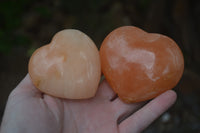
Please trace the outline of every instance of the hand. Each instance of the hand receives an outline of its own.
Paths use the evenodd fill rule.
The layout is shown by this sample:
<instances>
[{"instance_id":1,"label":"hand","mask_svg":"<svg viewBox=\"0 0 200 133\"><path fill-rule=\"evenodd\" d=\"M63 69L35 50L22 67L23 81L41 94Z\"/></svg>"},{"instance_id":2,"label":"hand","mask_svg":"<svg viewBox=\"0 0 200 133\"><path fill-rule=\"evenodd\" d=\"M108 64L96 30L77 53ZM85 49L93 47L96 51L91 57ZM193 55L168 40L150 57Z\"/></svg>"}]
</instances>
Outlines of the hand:
<instances>
[{"instance_id":1,"label":"hand","mask_svg":"<svg viewBox=\"0 0 200 133\"><path fill-rule=\"evenodd\" d=\"M116 95L111 89L108 84L104 80L100 85L98 91L95 97L90 99L84 100L73 100L61 99L50 96L42 93L34 87L28 74L23 81L13 90L8 99L7 105L5 111L0 131L2 133L47 133L131 133L140 132L153 122L157 118L164 112L175 102L176 98L176 93L171 90L167 91L151 101L145 104L146 103L125 104L118 98L112 101L110 100Z\"/></svg>"}]
</instances>

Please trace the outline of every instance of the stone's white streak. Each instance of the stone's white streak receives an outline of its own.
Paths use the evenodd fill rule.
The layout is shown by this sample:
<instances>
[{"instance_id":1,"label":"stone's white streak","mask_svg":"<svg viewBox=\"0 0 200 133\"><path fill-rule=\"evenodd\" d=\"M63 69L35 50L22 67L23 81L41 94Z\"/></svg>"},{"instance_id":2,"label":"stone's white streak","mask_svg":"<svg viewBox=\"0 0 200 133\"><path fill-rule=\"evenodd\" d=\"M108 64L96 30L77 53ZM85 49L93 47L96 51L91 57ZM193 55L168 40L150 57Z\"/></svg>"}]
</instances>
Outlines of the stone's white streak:
<instances>
[{"instance_id":1,"label":"stone's white streak","mask_svg":"<svg viewBox=\"0 0 200 133\"><path fill-rule=\"evenodd\" d=\"M140 49L132 49L126 46L119 45L118 49L119 47L120 51L119 49L119 55L121 55L127 62L139 64L144 65L146 69L150 70L152 69L155 62L155 54L152 52L146 50Z\"/></svg>"},{"instance_id":2,"label":"stone's white streak","mask_svg":"<svg viewBox=\"0 0 200 133\"><path fill-rule=\"evenodd\" d=\"M111 68L113 69L117 69L119 67L120 63L119 64L120 58L118 56L114 56L107 59L109 59L108 63L109 62Z\"/></svg>"},{"instance_id":3,"label":"stone's white streak","mask_svg":"<svg viewBox=\"0 0 200 133\"><path fill-rule=\"evenodd\" d=\"M162 35L152 33L150 34L148 34L143 37L143 39L145 42L149 42L150 43L158 40L161 36Z\"/></svg>"},{"instance_id":4,"label":"stone's white streak","mask_svg":"<svg viewBox=\"0 0 200 133\"><path fill-rule=\"evenodd\" d=\"M109 61L108 61L111 68L113 69L117 69L119 67L120 63L120 59L121 57L117 55L122 55L123 55L124 51L125 52L127 51L125 50L121 51L122 48L126 48L127 50L128 45L127 47L128 44L126 40L123 38L125 38L122 34L121 36L115 39L112 40L115 42L109 41L108 42L108 47L111 49L115 48L117 50L115 51L120 51L120 53L113 53L116 54L116 56L113 56L109 58L108 57ZM122 64L124 65L120 66L121 67L123 66L124 69L129 68L124 66L126 65ZM115 46L116 44L117 46L117 47Z\"/></svg>"},{"instance_id":5,"label":"stone's white streak","mask_svg":"<svg viewBox=\"0 0 200 133\"><path fill-rule=\"evenodd\" d=\"M37 54L35 58L33 58L33 63L38 65L37 66L35 69L33 69L37 75L41 76L42 77L43 76L43 72L47 70L45 69L41 70L43 71L39 70L44 67L41 67L45 64L43 63L48 64L44 61L45 62L38 63L38 58L41 58L39 59L44 60L47 54L46 52L39 52L41 53ZM36 69L39 68L40 68L40 69Z\"/></svg>"},{"instance_id":6,"label":"stone's white streak","mask_svg":"<svg viewBox=\"0 0 200 133\"><path fill-rule=\"evenodd\" d=\"M85 54L85 52L84 54L81 50L80 53L79 53L81 57L85 60L87 60L87 56Z\"/></svg>"},{"instance_id":7,"label":"stone's white streak","mask_svg":"<svg viewBox=\"0 0 200 133\"><path fill-rule=\"evenodd\" d=\"M81 58L85 61L86 61L87 65L86 66L87 75L88 79L91 77L94 70L93 69L92 64L88 59L85 53L81 51L79 53Z\"/></svg>"},{"instance_id":8,"label":"stone's white streak","mask_svg":"<svg viewBox=\"0 0 200 133\"><path fill-rule=\"evenodd\" d=\"M116 45L118 46L114 48L118 49L115 51L119 51L118 55L121 55L127 62L136 63L140 64L145 65L146 69L152 69L153 66L155 62L155 57L154 53L146 50L139 49L135 49L128 47L128 44L126 40L125 41L123 36L120 36L117 41L116 43L109 43L109 48L113 48L115 44ZM110 66L115 68L117 67L115 66L120 64L116 62L118 62L120 57L115 58L113 59L112 57L111 62L114 63Z\"/></svg>"},{"instance_id":9,"label":"stone's white streak","mask_svg":"<svg viewBox=\"0 0 200 133\"><path fill-rule=\"evenodd\" d=\"M149 70L147 70L146 73L149 79L151 79L152 81L156 81L161 78L159 77L154 77L153 71Z\"/></svg>"},{"instance_id":10,"label":"stone's white streak","mask_svg":"<svg viewBox=\"0 0 200 133\"><path fill-rule=\"evenodd\" d=\"M153 68L153 67L155 63L155 54L152 52L145 50L140 49L136 49L132 50L127 48L126 46L122 51L124 52L120 54L124 55L123 56L127 61L128 62L136 63L137 64L141 64L139 65L146 67L145 72L149 79L155 82L156 81L161 78L159 77L154 77Z\"/></svg>"},{"instance_id":11,"label":"stone's white streak","mask_svg":"<svg viewBox=\"0 0 200 133\"><path fill-rule=\"evenodd\" d=\"M44 60L44 64L47 68L46 69L47 71L49 67L50 68L52 65L57 64L59 64L63 62L64 58L64 56L60 56L62 57L56 57L49 59L48 57L44 58L47 60Z\"/></svg>"},{"instance_id":12,"label":"stone's white streak","mask_svg":"<svg viewBox=\"0 0 200 133\"><path fill-rule=\"evenodd\" d=\"M144 65L147 70L151 70L152 69L155 62L155 56L153 52L148 51L140 49L130 50L132 49L124 48L123 51L123 55L122 53L123 57L127 60L127 62L137 63L138 64Z\"/></svg>"},{"instance_id":13,"label":"stone's white streak","mask_svg":"<svg viewBox=\"0 0 200 133\"><path fill-rule=\"evenodd\" d=\"M121 45L121 47L126 46L128 45L126 40L125 39L124 35L122 33L122 35L116 38L116 37L112 39L110 40L112 41L108 41L108 46L110 49L115 48L116 45L120 47Z\"/></svg>"},{"instance_id":14,"label":"stone's white streak","mask_svg":"<svg viewBox=\"0 0 200 133\"><path fill-rule=\"evenodd\" d=\"M62 64L61 66L62 62L61 61L59 65L57 65L57 67L60 75L62 78L64 74L64 70ZM64 60L64 56L63 59L61 60Z\"/></svg>"},{"instance_id":15,"label":"stone's white streak","mask_svg":"<svg viewBox=\"0 0 200 133\"><path fill-rule=\"evenodd\" d=\"M169 48L168 47L166 51L173 57L169 59L172 59L173 60L173 64L174 64L176 68L177 66L177 58L176 54L174 54L172 50Z\"/></svg>"},{"instance_id":16,"label":"stone's white streak","mask_svg":"<svg viewBox=\"0 0 200 133\"><path fill-rule=\"evenodd\" d=\"M56 56L53 58L49 59L48 57L48 53L46 52L41 52L38 54L39 55L37 56L41 58L39 60L43 60L41 61L43 62L37 63L39 58L33 58L33 62L36 62L34 63L39 65L37 66L42 66L40 67L36 67L41 69L42 68L43 68L42 70L34 69L34 70L37 74L37 75L41 76L45 74L43 73L47 73L50 68L54 65L56 65L56 69L57 68L60 75L63 76L63 67L60 65L58 64L62 64L63 60L64 62L65 57L63 56ZM49 48L50 52L54 50L53 49L52 47L47 47L45 48ZM43 67L44 65L45 67L45 68ZM56 38L55 39L56 41ZM55 44L55 41L54 42Z\"/></svg>"},{"instance_id":17,"label":"stone's white streak","mask_svg":"<svg viewBox=\"0 0 200 133\"><path fill-rule=\"evenodd\" d=\"M115 43L110 42L109 47L110 48L114 48L114 45L117 45L117 47L115 47L116 51L118 51L118 53L114 53L121 56L113 56L110 58L109 59L110 66L112 69L116 69L120 67L119 66L124 70L130 70L130 68L125 65L127 64L121 64L120 59L125 59L127 63L131 63L140 64L140 65L145 67L145 72L149 79L153 81L160 79L160 77L154 77L153 71L153 67L155 63L155 58L156 58L154 53L153 52L141 49L135 49L128 47L128 44L126 40L125 41L123 36L119 37L117 42ZM159 38L160 36L156 37Z\"/></svg>"},{"instance_id":18,"label":"stone's white streak","mask_svg":"<svg viewBox=\"0 0 200 133\"><path fill-rule=\"evenodd\" d=\"M180 61L178 60L182 58L178 57L181 55L179 53L178 55L178 50L174 50L173 48L174 57L173 55L174 59L176 69L177 68L181 68L179 67L183 64L179 64Z\"/></svg>"},{"instance_id":19,"label":"stone's white streak","mask_svg":"<svg viewBox=\"0 0 200 133\"><path fill-rule=\"evenodd\" d=\"M169 71L169 66L167 65L163 71L162 74L164 75L168 73Z\"/></svg>"},{"instance_id":20,"label":"stone's white streak","mask_svg":"<svg viewBox=\"0 0 200 133\"><path fill-rule=\"evenodd\" d=\"M92 65L92 63L90 62L88 62L86 68L87 66L87 72L88 70L87 75L87 76L89 80L92 75L94 71Z\"/></svg>"}]
</instances>

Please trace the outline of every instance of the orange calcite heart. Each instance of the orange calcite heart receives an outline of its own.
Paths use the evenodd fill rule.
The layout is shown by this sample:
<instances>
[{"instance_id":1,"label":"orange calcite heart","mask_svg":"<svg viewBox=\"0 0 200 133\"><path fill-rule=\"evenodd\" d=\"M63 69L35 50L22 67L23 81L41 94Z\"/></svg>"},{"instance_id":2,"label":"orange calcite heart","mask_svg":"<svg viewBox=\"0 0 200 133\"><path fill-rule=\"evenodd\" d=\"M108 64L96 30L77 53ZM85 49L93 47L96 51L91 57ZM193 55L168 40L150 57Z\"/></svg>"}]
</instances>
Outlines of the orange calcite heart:
<instances>
[{"instance_id":1,"label":"orange calcite heart","mask_svg":"<svg viewBox=\"0 0 200 133\"><path fill-rule=\"evenodd\" d=\"M148 33L136 27L130 26L125 26L117 29L113 31L106 37L101 46L100 50L100 54L102 71L106 79L110 85L113 89L123 101L128 103L137 102L148 100L153 98L159 95L167 90L171 89L176 86L180 79L183 73L184 67L184 61L182 53L179 47L173 40L166 36L158 34L152 33Z\"/></svg>"},{"instance_id":2,"label":"orange calcite heart","mask_svg":"<svg viewBox=\"0 0 200 133\"><path fill-rule=\"evenodd\" d=\"M93 97L95 95L100 79L101 74L100 61L99 53L97 48L93 41L86 35L78 30L68 29L57 33L52 39L51 43L36 50L33 54L30 60L29 65L29 73L34 85L40 90L45 93L58 97L62 98L77 99L81 99Z\"/></svg>"}]
</instances>

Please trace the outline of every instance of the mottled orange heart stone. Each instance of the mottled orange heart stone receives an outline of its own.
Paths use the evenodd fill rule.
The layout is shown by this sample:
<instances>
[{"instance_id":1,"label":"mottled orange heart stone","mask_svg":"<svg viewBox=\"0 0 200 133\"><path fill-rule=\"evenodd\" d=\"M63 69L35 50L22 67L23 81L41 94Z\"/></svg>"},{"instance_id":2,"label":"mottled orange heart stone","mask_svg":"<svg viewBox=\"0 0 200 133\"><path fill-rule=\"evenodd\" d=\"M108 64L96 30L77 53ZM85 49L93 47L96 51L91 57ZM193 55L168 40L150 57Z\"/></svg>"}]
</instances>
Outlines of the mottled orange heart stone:
<instances>
[{"instance_id":1,"label":"mottled orange heart stone","mask_svg":"<svg viewBox=\"0 0 200 133\"><path fill-rule=\"evenodd\" d=\"M159 34L152 33L148 33L136 27L130 26L125 26L117 29L113 31L106 37L101 46L100 50L100 54L102 71L106 79L110 85L113 89L124 102L130 103L135 102L139 102L151 99L159 95L167 90L171 89L176 86L180 79L183 73L184 67L184 61L182 53L179 47L173 40L166 36Z\"/></svg>"},{"instance_id":2,"label":"mottled orange heart stone","mask_svg":"<svg viewBox=\"0 0 200 133\"><path fill-rule=\"evenodd\" d=\"M44 46L36 50L31 57L29 63L29 73L33 83L38 89L45 93L56 97L72 99L81 99L90 98L95 96L98 86L100 79L101 73L99 51L94 43L87 35L80 31L72 29L68 29L59 32L54 36L50 44Z\"/></svg>"}]
</instances>

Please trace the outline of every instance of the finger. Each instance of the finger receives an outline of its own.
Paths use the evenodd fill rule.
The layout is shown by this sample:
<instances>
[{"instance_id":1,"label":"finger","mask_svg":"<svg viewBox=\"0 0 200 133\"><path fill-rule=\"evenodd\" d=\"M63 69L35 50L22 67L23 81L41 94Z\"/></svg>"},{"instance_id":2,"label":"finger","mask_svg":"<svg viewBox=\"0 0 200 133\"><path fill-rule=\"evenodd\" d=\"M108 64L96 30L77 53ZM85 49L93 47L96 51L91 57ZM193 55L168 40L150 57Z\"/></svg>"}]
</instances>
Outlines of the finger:
<instances>
[{"instance_id":1,"label":"finger","mask_svg":"<svg viewBox=\"0 0 200 133\"><path fill-rule=\"evenodd\" d=\"M112 105L111 105L114 110L115 114L116 119L117 117L117 122L118 124L123 120L129 116L134 112L139 109L143 104L144 106L144 102L137 103L131 104L124 103L120 98L115 99L112 103Z\"/></svg>"},{"instance_id":2,"label":"finger","mask_svg":"<svg viewBox=\"0 0 200 133\"><path fill-rule=\"evenodd\" d=\"M125 133L140 132L148 126L157 118L163 113L171 106L172 106L174 102L175 102L177 97L175 92L171 90L169 90L159 96L153 100L151 101L142 108L132 115L126 119L119 125L119 129L120 133Z\"/></svg>"},{"instance_id":3,"label":"finger","mask_svg":"<svg viewBox=\"0 0 200 133\"><path fill-rule=\"evenodd\" d=\"M28 73L25 77L17 86L11 93L10 96L13 96L11 97L18 95L27 95L33 97L31 96L38 97L42 97L42 92L40 91L36 88L35 87L32 82Z\"/></svg>"},{"instance_id":4,"label":"finger","mask_svg":"<svg viewBox=\"0 0 200 133\"><path fill-rule=\"evenodd\" d=\"M63 99L62 99L55 97L54 97L50 95L44 94L43 97L43 99L46 104L51 111L54 115L57 121L60 121L60 117L61 118L63 117L64 109Z\"/></svg>"},{"instance_id":5,"label":"finger","mask_svg":"<svg viewBox=\"0 0 200 133\"><path fill-rule=\"evenodd\" d=\"M114 98L116 94L105 80L103 81L102 82L99 87L97 91L96 98L104 99L109 101L109 100L113 99L113 96Z\"/></svg>"}]
</instances>

